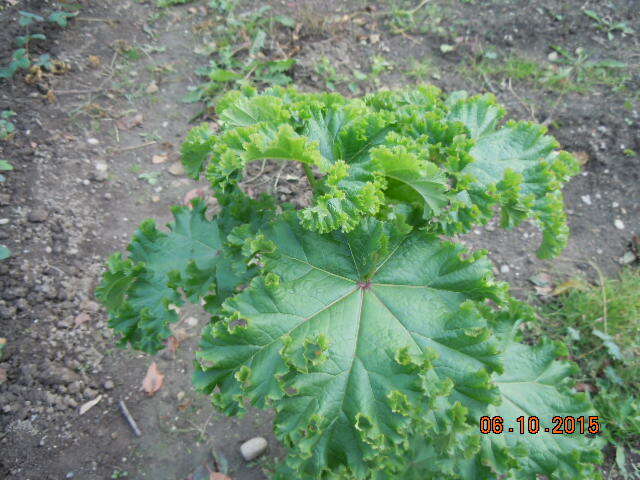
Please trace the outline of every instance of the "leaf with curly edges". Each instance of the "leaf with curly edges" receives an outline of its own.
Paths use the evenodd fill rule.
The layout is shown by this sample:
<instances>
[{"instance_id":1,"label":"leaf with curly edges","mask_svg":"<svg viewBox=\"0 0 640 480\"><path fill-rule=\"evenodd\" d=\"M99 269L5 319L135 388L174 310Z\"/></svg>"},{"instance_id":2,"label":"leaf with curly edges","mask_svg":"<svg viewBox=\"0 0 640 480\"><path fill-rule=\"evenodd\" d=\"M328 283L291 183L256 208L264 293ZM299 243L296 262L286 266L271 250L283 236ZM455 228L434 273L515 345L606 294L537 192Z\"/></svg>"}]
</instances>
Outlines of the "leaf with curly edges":
<instances>
[{"instance_id":1,"label":"leaf with curly edges","mask_svg":"<svg viewBox=\"0 0 640 480\"><path fill-rule=\"evenodd\" d=\"M542 258L549 258L558 255L566 245L568 232L560 189L565 182L579 171L578 162L566 152L557 152L559 145L555 138L546 135L546 128L532 123L511 121L499 128L498 123L505 111L497 104L493 96L485 95L457 101L452 107L448 118L465 124L475 142L469 153L474 160L462 171L472 175L481 189L494 188L502 206L502 225L509 228L518 225L526 218L534 218L540 223L543 233L543 241L537 253Z\"/></svg>"},{"instance_id":2,"label":"leaf with curly edges","mask_svg":"<svg viewBox=\"0 0 640 480\"><path fill-rule=\"evenodd\" d=\"M132 347L153 354L164 347L164 342L171 334L169 326L179 319L174 307L184 304L182 291L192 303L206 296L210 305L219 304L239 286L255 275L255 268L238 268L245 263L241 255L225 244L225 237L238 220L220 219L208 220L205 216L206 207L199 198L193 201L193 208L173 207L174 220L167 234L158 230L153 220L144 221L128 248L130 256L125 260L119 252L109 259L108 268L96 293L97 297L108 309L112 328L122 335L121 344L130 343ZM226 217L232 217L233 211L230 207ZM243 200L234 197L240 205ZM257 202L250 201L252 205L256 208ZM224 224L224 229L220 229L220 223Z\"/></svg>"},{"instance_id":3,"label":"leaf with curly edges","mask_svg":"<svg viewBox=\"0 0 640 480\"><path fill-rule=\"evenodd\" d=\"M276 223L264 235L276 245L276 252L265 257L265 274L253 280L249 288L224 303L228 318L212 325L204 335L195 382L200 389L214 393L214 403L231 414L241 408L241 397L260 407L274 406L277 412L276 431L286 444L295 449L299 471L317 475L324 469L348 468L357 478L366 478L381 457L395 457L410 433L410 419L427 417L436 399L453 391L461 397L492 403L497 401L498 390L490 383L490 372L502 370L496 342L490 338L490 330L474 302L500 298L503 288L492 283L489 262L479 254L463 260L463 249L423 232L406 233L406 226L369 220L350 233L319 234L305 230L290 216L289 220ZM440 425L437 417L424 424L422 434L442 432L443 438L451 434L451 420ZM448 417L457 406L446 404L439 411Z\"/></svg>"}]
</instances>

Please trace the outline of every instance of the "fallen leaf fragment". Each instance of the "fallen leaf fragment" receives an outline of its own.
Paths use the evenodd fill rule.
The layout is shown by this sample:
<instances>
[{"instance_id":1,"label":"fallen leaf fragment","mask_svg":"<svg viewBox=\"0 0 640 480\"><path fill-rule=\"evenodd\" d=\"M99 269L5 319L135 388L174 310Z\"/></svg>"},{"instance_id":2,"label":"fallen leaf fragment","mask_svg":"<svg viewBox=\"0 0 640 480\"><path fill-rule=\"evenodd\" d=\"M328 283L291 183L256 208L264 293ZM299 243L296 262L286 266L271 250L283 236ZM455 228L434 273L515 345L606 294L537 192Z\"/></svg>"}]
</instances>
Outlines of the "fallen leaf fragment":
<instances>
[{"instance_id":1,"label":"fallen leaf fragment","mask_svg":"<svg viewBox=\"0 0 640 480\"><path fill-rule=\"evenodd\" d=\"M167 343L167 348L169 352L174 353L176 352L178 348L180 343L176 337L172 335L167 340L166 345Z\"/></svg>"},{"instance_id":2,"label":"fallen leaf fragment","mask_svg":"<svg viewBox=\"0 0 640 480\"><path fill-rule=\"evenodd\" d=\"M146 91L148 94L152 94L158 92L159 90L159 88L156 82L154 81L147 86Z\"/></svg>"},{"instance_id":3,"label":"fallen leaf fragment","mask_svg":"<svg viewBox=\"0 0 640 480\"><path fill-rule=\"evenodd\" d=\"M157 155L153 155L152 159L152 163L154 164L158 164L163 163L168 159L168 155L166 154L161 154Z\"/></svg>"},{"instance_id":4,"label":"fallen leaf fragment","mask_svg":"<svg viewBox=\"0 0 640 480\"><path fill-rule=\"evenodd\" d=\"M142 125L144 119L143 114L139 113L130 117L120 119L116 123L118 127L122 130L128 130L136 127Z\"/></svg>"},{"instance_id":5,"label":"fallen leaf fragment","mask_svg":"<svg viewBox=\"0 0 640 480\"><path fill-rule=\"evenodd\" d=\"M83 404L80 408L79 413L79 415L82 415L88 411L101 401L102 397L102 395L98 395L96 398Z\"/></svg>"},{"instance_id":6,"label":"fallen leaf fragment","mask_svg":"<svg viewBox=\"0 0 640 480\"><path fill-rule=\"evenodd\" d=\"M564 282L559 285L552 291L551 295L554 296L560 295L567 292L571 290L578 290L586 288L584 282L578 279L571 279L565 282Z\"/></svg>"},{"instance_id":7,"label":"fallen leaf fragment","mask_svg":"<svg viewBox=\"0 0 640 480\"><path fill-rule=\"evenodd\" d=\"M165 376L158 369L156 362L153 362L149 367L146 375L142 383L142 389L150 396L154 395L158 390L162 387Z\"/></svg>"},{"instance_id":8,"label":"fallen leaf fragment","mask_svg":"<svg viewBox=\"0 0 640 480\"><path fill-rule=\"evenodd\" d=\"M7 373L6 369L2 368L0 368L0 384L2 384L6 382L7 380Z\"/></svg>"},{"instance_id":9,"label":"fallen leaf fragment","mask_svg":"<svg viewBox=\"0 0 640 480\"><path fill-rule=\"evenodd\" d=\"M231 478L224 474L219 472L212 472L210 476L210 480L232 480Z\"/></svg>"},{"instance_id":10,"label":"fallen leaf fragment","mask_svg":"<svg viewBox=\"0 0 640 480\"><path fill-rule=\"evenodd\" d=\"M74 322L75 327L77 327L89 321L91 318L88 314L83 312L84 313L81 313L75 317Z\"/></svg>"},{"instance_id":11,"label":"fallen leaf fragment","mask_svg":"<svg viewBox=\"0 0 640 480\"><path fill-rule=\"evenodd\" d=\"M191 205L191 201L195 199L196 198L205 198L206 196L206 190L203 188L195 188L186 193L183 199L183 203L186 207Z\"/></svg>"},{"instance_id":12,"label":"fallen leaf fragment","mask_svg":"<svg viewBox=\"0 0 640 480\"><path fill-rule=\"evenodd\" d=\"M89 63L91 67L96 68L100 67L102 62L101 58L98 56L94 55L90 55L88 58Z\"/></svg>"}]
</instances>

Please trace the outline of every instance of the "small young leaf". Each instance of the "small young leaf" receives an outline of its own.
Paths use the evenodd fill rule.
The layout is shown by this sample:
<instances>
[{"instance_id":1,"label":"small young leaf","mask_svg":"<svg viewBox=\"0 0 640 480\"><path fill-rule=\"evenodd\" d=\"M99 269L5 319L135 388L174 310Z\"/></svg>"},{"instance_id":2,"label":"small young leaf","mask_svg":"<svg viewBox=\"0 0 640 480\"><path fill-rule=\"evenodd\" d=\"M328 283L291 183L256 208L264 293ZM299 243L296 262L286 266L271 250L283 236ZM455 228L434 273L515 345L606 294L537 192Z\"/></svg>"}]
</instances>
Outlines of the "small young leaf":
<instances>
[{"instance_id":1,"label":"small young leaf","mask_svg":"<svg viewBox=\"0 0 640 480\"><path fill-rule=\"evenodd\" d=\"M20 26L28 26L35 22L39 22L44 21L43 17L39 15L24 11L19 11L20 18L18 22Z\"/></svg>"},{"instance_id":2,"label":"small young leaf","mask_svg":"<svg viewBox=\"0 0 640 480\"><path fill-rule=\"evenodd\" d=\"M57 24L61 27L66 27L68 24L68 19L77 16L78 12L73 13L71 12L60 11L52 13L48 18L48 21Z\"/></svg>"},{"instance_id":3,"label":"small young leaf","mask_svg":"<svg viewBox=\"0 0 640 480\"><path fill-rule=\"evenodd\" d=\"M11 251L5 246L1 244L0 245L0 260L3 260L10 257L11 255Z\"/></svg>"}]
</instances>

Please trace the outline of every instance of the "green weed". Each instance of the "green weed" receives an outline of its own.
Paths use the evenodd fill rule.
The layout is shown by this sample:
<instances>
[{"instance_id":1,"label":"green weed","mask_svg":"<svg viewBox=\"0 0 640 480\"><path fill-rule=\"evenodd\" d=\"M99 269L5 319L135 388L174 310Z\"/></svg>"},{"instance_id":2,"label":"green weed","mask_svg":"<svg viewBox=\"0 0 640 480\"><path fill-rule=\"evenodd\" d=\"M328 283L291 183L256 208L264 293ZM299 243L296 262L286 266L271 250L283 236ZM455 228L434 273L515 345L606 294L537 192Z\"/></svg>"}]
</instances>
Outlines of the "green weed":
<instances>
[{"instance_id":1,"label":"green weed","mask_svg":"<svg viewBox=\"0 0 640 480\"><path fill-rule=\"evenodd\" d=\"M292 80L289 73L295 64L295 59L284 56L274 48L273 38L278 27L289 29L295 27L295 21L289 17L278 15L268 15L270 7L264 6L256 10L235 14L237 2L217 0L210 4L216 14L213 23L216 27L207 32L211 37L205 44L204 53L212 55L209 66L197 69L196 73L208 80L195 88L183 99L187 102L203 101L210 108L214 106L218 96L226 91L249 84L253 84L261 87L288 84ZM210 48L206 44L215 45Z\"/></svg>"},{"instance_id":2,"label":"green weed","mask_svg":"<svg viewBox=\"0 0 640 480\"><path fill-rule=\"evenodd\" d=\"M609 18L600 16L598 13L592 10L584 10L583 13L594 21L598 29L606 33L609 41L613 41L615 32L620 32L621 36L630 35L635 33L634 29L630 27L624 22L616 22Z\"/></svg>"},{"instance_id":3,"label":"green weed","mask_svg":"<svg viewBox=\"0 0 640 480\"><path fill-rule=\"evenodd\" d=\"M593 392L595 406L602 418L604 436L613 443L622 447L640 440L640 271L630 268L623 271L618 279L603 279L601 285L591 285L584 281L573 282L575 287L542 310L546 320L541 326L542 332L566 344L569 348L573 360L579 364L584 376L577 385L583 390Z\"/></svg>"},{"instance_id":4,"label":"green weed","mask_svg":"<svg viewBox=\"0 0 640 480\"><path fill-rule=\"evenodd\" d=\"M0 140L4 141L9 139L15 131L15 126L9 119L17 114L11 110L5 110L0 113Z\"/></svg>"},{"instance_id":5,"label":"green weed","mask_svg":"<svg viewBox=\"0 0 640 480\"><path fill-rule=\"evenodd\" d=\"M41 33L29 33L29 27L35 24L45 22L57 24L60 28L68 26L68 19L75 17L78 13L59 11L52 12L46 19L39 15L24 11L19 11L18 25L27 30L27 34L16 37L15 41L17 48L12 54L10 64L5 68L0 68L0 78L11 79L19 70L27 70L33 65L42 67L51 70L53 66L50 54L42 54L35 60L30 57L29 50L30 43L34 40L46 41L46 36Z\"/></svg>"}]
</instances>

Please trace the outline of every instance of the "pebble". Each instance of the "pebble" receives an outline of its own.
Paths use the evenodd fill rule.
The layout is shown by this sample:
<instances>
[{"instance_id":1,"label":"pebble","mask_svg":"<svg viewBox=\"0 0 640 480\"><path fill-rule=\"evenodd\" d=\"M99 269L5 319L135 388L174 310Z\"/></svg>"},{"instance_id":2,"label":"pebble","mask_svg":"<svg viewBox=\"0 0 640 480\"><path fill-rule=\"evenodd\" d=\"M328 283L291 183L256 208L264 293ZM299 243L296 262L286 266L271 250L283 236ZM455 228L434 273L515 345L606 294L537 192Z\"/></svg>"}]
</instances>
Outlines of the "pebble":
<instances>
[{"instance_id":1,"label":"pebble","mask_svg":"<svg viewBox=\"0 0 640 480\"><path fill-rule=\"evenodd\" d=\"M266 450L268 444L266 439L262 437L255 437L243 443L240 447L240 451L245 461L249 462L257 458L263 454Z\"/></svg>"},{"instance_id":2,"label":"pebble","mask_svg":"<svg viewBox=\"0 0 640 480\"><path fill-rule=\"evenodd\" d=\"M170 166L168 170L172 175L176 176L180 176L185 174L185 170L184 167L181 162L175 162Z\"/></svg>"},{"instance_id":3,"label":"pebble","mask_svg":"<svg viewBox=\"0 0 640 480\"><path fill-rule=\"evenodd\" d=\"M500 272L504 274L505 273L509 273L510 269L511 268L507 265L502 265L500 268Z\"/></svg>"},{"instance_id":4,"label":"pebble","mask_svg":"<svg viewBox=\"0 0 640 480\"><path fill-rule=\"evenodd\" d=\"M186 325L189 327L194 327L198 325L198 319L194 317L188 317L185 321Z\"/></svg>"},{"instance_id":5,"label":"pebble","mask_svg":"<svg viewBox=\"0 0 640 480\"><path fill-rule=\"evenodd\" d=\"M103 383L104 390L112 390L114 387L115 386L113 381L109 380L108 380Z\"/></svg>"},{"instance_id":6,"label":"pebble","mask_svg":"<svg viewBox=\"0 0 640 480\"><path fill-rule=\"evenodd\" d=\"M592 201L590 195L583 195L582 197L581 195L581 200L587 205L592 205Z\"/></svg>"},{"instance_id":7,"label":"pebble","mask_svg":"<svg viewBox=\"0 0 640 480\"><path fill-rule=\"evenodd\" d=\"M5 225L9 223L11 221L7 218L3 218L1 219L0 220L0 225Z\"/></svg>"},{"instance_id":8,"label":"pebble","mask_svg":"<svg viewBox=\"0 0 640 480\"><path fill-rule=\"evenodd\" d=\"M93 145L98 145L100 143L98 139L94 138L88 138L87 141L88 144Z\"/></svg>"},{"instance_id":9,"label":"pebble","mask_svg":"<svg viewBox=\"0 0 640 480\"><path fill-rule=\"evenodd\" d=\"M92 175L92 179L98 182L105 182L108 178L108 165L104 162L95 162L95 170Z\"/></svg>"},{"instance_id":10,"label":"pebble","mask_svg":"<svg viewBox=\"0 0 640 480\"><path fill-rule=\"evenodd\" d=\"M614 225L617 229L622 230L626 227L625 226L621 219L615 219L614 221Z\"/></svg>"},{"instance_id":11,"label":"pebble","mask_svg":"<svg viewBox=\"0 0 640 480\"><path fill-rule=\"evenodd\" d=\"M48 217L48 212L44 209L40 208L36 208L32 210L31 210L28 215L28 221L32 223L41 223L45 221Z\"/></svg>"}]
</instances>

